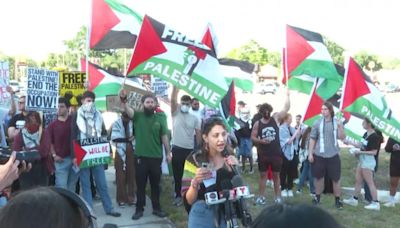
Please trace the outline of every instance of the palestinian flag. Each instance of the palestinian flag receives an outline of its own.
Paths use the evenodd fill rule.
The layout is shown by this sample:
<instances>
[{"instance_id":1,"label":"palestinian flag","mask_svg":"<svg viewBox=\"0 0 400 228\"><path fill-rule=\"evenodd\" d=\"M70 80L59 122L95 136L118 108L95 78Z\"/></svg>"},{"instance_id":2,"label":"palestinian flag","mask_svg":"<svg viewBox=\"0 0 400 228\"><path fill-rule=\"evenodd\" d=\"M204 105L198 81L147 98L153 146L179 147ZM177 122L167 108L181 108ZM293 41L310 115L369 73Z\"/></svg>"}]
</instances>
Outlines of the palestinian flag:
<instances>
[{"instance_id":1,"label":"palestinian flag","mask_svg":"<svg viewBox=\"0 0 400 228\"><path fill-rule=\"evenodd\" d=\"M129 76L134 76L144 74L150 74L167 81L185 91L192 96L197 98L204 104L213 107L218 107L220 102L227 91L228 87L222 75L220 66L213 50L201 42L195 41L146 15L143 22L137 42L127 71Z\"/></svg>"},{"instance_id":2,"label":"palestinian flag","mask_svg":"<svg viewBox=\"0 0 400 228\"><path fill-rule=\"evenodd\" d=\"M74 140L73 145L77 162L77 165L81 168L86 168L100 165L105 164L111 164L111 159L110 155L112 151L111 152L111 147L109 141L105 138L90 138L88 139L83 139L79 141Z\"/></svg>"},{"instance_id":3,"label":"palestinian flag","mask_svg":"<svg viewBox=\"0 0 400 228\"><path fill-rule=\"evenodd\" d=\"M255 64L250 63L246 61L234 60L235 59L220 58L219 62L221 66L221 70L223 74L228 85L233 81L234 81L235 86L245 91L251 92L254 88L254 80L252 76L253 71L254 72L255 68Z\"/></svg>"},{"instance_id":4,"label":"palestinian flag","mask_svg":"<svg viewBox=\"0 0 400 228\"><path fill-rule=\"evenodd\" d=\"M122 75L118 75L112 74L106 70L95 64L89 62L88 72L89 76L89 86L88 90L94 92L96 96L95 102L97 110L105 111L107 110L106 99L107 95L118 95L119 92L123 85L134 87L143 89L138 82L135 82L131 79L124 80L126 78ZM86 60L82 58L81 63L81 68L84 72L86 68Z\"/></svg>"},{"instance_id":5,"label":"palestinian flag","mask_svg":"<svg viewBox=\"0 0 400 228\"><path fill-rule=\"evenodd\" d=\"M310 127L314 126L314 122L320 118L321 118L321 108L324 102L324 101L316 92L316 88L318 83L318 79L314 79L314 84L313 86L311 96L310 94L308 105L304 113L302 122L306 125Z\"/></svg>"},{"instance_id":6,"label":"palestinian flag","mask_svg":"<svg viewBox=\"0 0 400 228\"><path fill-rule=\"evenodd\" d=\"M133 48L138 33L142 22L143 17L131 9L115 0L92 0L92 14L90 30L90 49L101 50L108 49L129 48Z\"/></svg>"},{"instance_id":7,"label":"palestinian flag","mask_svg":"<svg viewBox=\"0 0 400 228\"><path fill-rule=\"evenodd\" d=\"M229 89L227 93L222 100L219 108L221 115L225 121L228 127L234 127L235 123L236 100L235 95L235 85L234 81L232 81L229 87Z\"/></svg>"},{"instance_id":8,"label":"palestinian flag","mask_svg":"<svg viewBox=\"0 0 400 228\"><path fill-rule=\"evenodd\" d=\"M286 45L284 57L285 62L286 72L288 79L287 83L289 88L303 93L310 94L312 91L313 83L315 78L321 78L321 79L316 89L316 93L325 100L333 96L342 85L342 81L337 71L330 55L326 47L320 34L299 28L287 25L286 30Z\"/></svg>"},{"instance_id":9,"label":"palestinian flag","mask_svg":"<svg viewBox=\"0 0 400 228\"><path fill-rule=\"evenodd\" d=\"M394 138L396 141L400 141L400 124L396 118L394 118L392 111L388 105L382 93L375 86L370 78L365 74L360 66L351 58L349 58L346 69L341 106L341 110L360 115L369 119L376 128L390 137Z\"/></svg>"}]
</instances>

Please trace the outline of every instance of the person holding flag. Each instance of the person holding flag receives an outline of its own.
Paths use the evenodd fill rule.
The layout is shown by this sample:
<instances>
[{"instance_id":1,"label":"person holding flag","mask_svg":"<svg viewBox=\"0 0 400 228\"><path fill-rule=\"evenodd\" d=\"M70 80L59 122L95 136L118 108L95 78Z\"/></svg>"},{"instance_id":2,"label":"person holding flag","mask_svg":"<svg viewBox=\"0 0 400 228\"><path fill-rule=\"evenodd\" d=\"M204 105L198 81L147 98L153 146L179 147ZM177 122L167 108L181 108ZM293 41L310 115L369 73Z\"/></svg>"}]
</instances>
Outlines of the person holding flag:
<instances>
[{"instance_id":1,"label":"person holding flag","mask_svg":"<svg viewBox=\"0 0 400 228\"><path fill-rule=\"evenodd\" d=\"M340 192L341 163L339 155L340 149L338 144L338 140L344 140L345 136L343 124L335 118L335 114L333 109L333 105L329 102L324 102L321 109L322 117L314 123L310 134L309 153L308 159L311 164L312 173L314 177L315 181L316 194L312 202L316 205L320 203L320 198L324 188L324 178L326 173L333 181L333 190L335 198L335 204L336 208L341 209L344 207L340 199L341 190Z\"/></svg>"}]
</instances>

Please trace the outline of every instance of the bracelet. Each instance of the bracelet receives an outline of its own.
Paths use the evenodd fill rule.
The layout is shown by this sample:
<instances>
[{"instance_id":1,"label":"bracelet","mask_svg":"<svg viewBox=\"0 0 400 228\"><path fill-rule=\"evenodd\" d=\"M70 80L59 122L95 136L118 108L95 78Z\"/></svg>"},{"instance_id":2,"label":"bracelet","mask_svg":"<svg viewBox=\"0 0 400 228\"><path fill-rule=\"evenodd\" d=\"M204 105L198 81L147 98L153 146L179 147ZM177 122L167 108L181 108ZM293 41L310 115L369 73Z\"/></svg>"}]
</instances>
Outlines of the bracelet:
<instances>
[{"instance_id":1,"label":"bracelet","mask_svg":"<svg viewBox=\"0 0 400 228\"><path fill-rule=\"evenodd\" d=\"M197 190L199 190L199 184L194 180L196 179L192 179L191 182L191 187L192 187Z\"/></svg>"}]
</instances>

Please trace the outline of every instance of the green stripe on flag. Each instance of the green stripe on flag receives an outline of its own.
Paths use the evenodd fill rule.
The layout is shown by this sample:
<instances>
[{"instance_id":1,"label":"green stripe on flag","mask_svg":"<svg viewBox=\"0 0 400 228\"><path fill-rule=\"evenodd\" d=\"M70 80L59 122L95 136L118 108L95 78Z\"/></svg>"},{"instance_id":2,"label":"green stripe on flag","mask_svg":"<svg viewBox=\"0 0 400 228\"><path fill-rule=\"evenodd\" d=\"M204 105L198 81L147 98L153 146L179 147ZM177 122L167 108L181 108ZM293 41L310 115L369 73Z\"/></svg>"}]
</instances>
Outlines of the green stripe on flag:
<instances>
[{"instance_id":1,"label":"green stripe on flag","mask_svg":"<svg viewBox=\"0 0 400 228\"><path fill-rule=\"evenodd\" d=\"M294 70L290 73L290 76L303 75L303 74L308 75L315 77L324 78L332 80L336 80L340 81L340 75L338 74L334 65L332 62L326 61L310 60L306 59Z\"/></svg>"},{"instance_id":2,"label":"green stripe on flag","mask_svg":"<svg viewBox=\"0 0 400 228\"><path fill-rule=\"evenodd\" d=\"M117 1L113 0L105 0L105 1L112 9L117 11L121 13L131 15L136 18L136 20L140 23L142 23L143 19L143 17L139 14L132 10L128 7L122 4Z\"/></svg>"},{"instance_id":3,"label":"green stripe on flag","mask_svg":"<svg viewBox=\"0 0 400 228\"><path fill-rule=\"evenodd\" d=\"M288 85L289 89L295 90L301 92L301 93L310 94L313 88L314 81L307 81L302 79L295 76L291 76L288 82Z\"/></svg>"},{"instance_id":4,"label":"green stripe on flag","mask_svg":"<svg viewBox=\"0 0 400 228\"><path fill-rule=\"evenodd\" d=\"M234 80L235 86L245 91L249 91L249 92L253 91L254 87L254 85L253 81L239 78L235 78L225 77L225 79L227 83L229 86L233 79Z\"/></svg>"}]
</instances>

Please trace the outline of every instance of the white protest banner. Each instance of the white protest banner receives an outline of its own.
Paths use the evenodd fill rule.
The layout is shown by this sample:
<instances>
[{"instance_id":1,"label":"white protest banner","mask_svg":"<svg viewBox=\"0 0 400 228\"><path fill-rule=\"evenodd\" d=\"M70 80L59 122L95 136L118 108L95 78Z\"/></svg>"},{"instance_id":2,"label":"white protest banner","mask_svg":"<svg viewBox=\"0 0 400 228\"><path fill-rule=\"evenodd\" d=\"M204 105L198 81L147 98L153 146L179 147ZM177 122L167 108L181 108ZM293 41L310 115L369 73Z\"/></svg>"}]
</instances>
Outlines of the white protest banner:
<instances>
[{"instance_id":1,"label":"white protest banner","mask_svg":"<svg viewBox=\"0 0 400 228\"><path fill-rule=\"evenodd\" d=\"M79 141L74 141L74 148L75 154L77 161L77 165L81 168L86 168L95 166L99 165L108 164L112 161L110 156L111 150L109 142L105 136L100 138L91 138L83 139Z\"/></svg>"},{"instance_id":2,"label":"white protest banner","mask_svg":"<svg viewBox=\"0 0 400 228\"><path fill-rule=\"evenodd\" d=\"M151 89L157 97L169 98L168 97L168 83L160 78L156 77L152 77L151 84Z\"/></svg>"},{"instance_id":3,"label":"white protest banner","mask_svg":"<svg viewBox=\"0 0 400 228\"><path fill-rule=\"evenodd\" d=\"M9 63L0 61L0 107L7 108L7 110L10 106L10 102L12 100L10 99L10 95L6 90L6 88L9 84Z\"/></svg>"},{"instance_id":4,"label":"white protest banner","mask_svg":"<svg viewBox=\"0 0 400 228\"><path fill-rule=\"evenodd\" d=\"M59 86L59 73L56 71L52 71L44 69L37 68L33 68L29 67L27 70L27 79L28 77L27 86L26 109L33 111L56 111L58 106Z\"/></svg>"}]
</instances>

